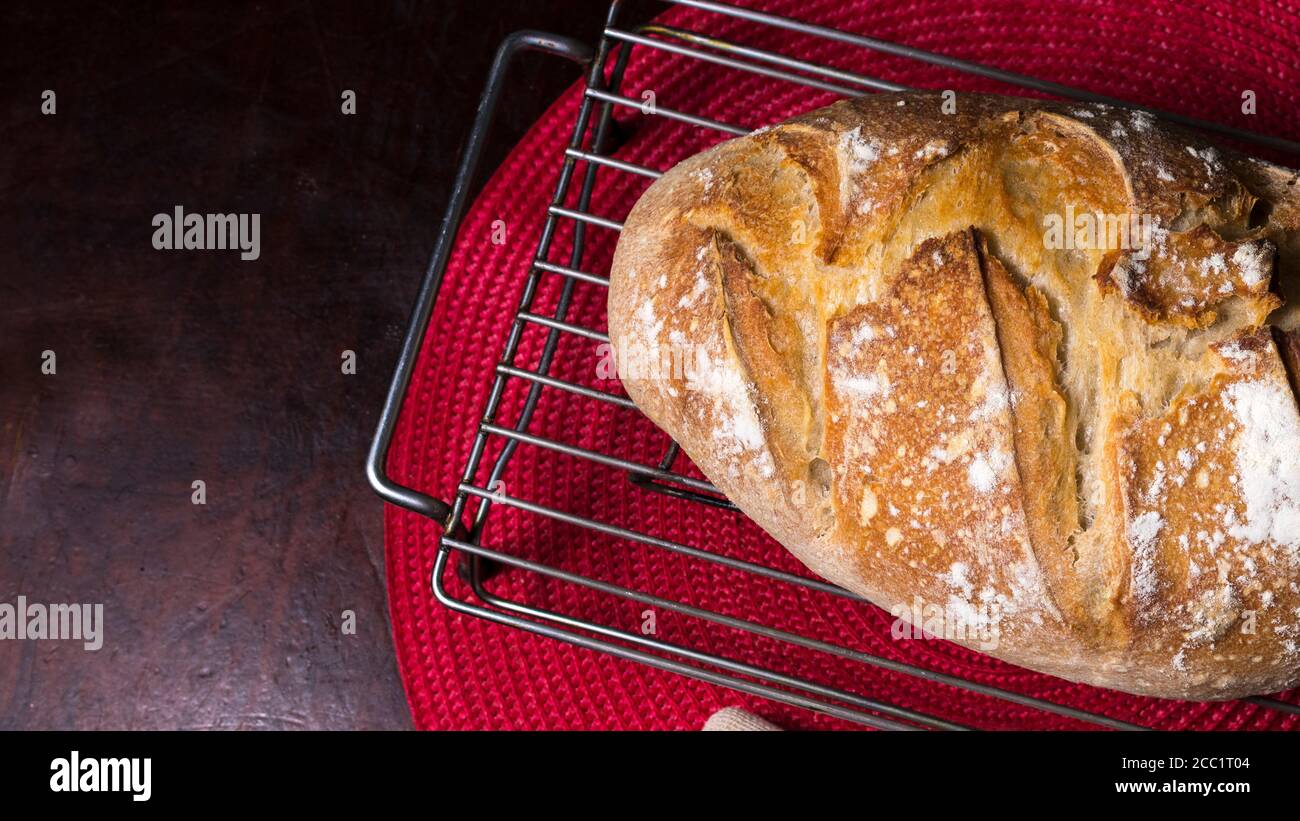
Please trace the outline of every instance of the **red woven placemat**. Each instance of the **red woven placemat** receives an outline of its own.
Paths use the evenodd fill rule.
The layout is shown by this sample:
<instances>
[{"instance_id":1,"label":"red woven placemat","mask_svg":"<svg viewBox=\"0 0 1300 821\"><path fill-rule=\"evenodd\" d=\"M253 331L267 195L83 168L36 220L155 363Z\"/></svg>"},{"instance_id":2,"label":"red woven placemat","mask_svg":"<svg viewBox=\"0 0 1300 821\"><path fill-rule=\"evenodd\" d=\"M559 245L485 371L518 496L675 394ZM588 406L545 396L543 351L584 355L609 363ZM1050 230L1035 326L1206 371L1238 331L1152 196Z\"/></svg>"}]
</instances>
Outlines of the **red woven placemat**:
<instances>
[{"instance_id":1,"label":"red woven placemat","mask_svg":"<svg viewBox=\"0 0 1300 821\"><path fill-rule=\"evenodd\" d=\"M1300 131L1300 12L1286 3L984 0L772 1L746 5L1242 127L1294 138ZM395 646L415 722L419 728L696 729L720 706L743 705L786 727L836 727L853 725L451 612L433 600L429 580L441 529L421 517L390 506L386 510L387 569ZM462 225L390 451L388 469L396 480L448 500L453 497L541 228L581 95L576 86L553 105L493 176ZM940 641L892 641L884 612L604 537L499 506L484 536L485 543L620 584L1024 693L1162 729L1300 728L1300 719L1247 704L1185 704L1129 697L1023 671ZM617 472L525 446L515 456L504 481L511 496L688 544L717 546L728 554L795 571L798 564L745 518L639 490ZM1079 728L1086 724L723 629L704 629L692 620L658 612L658 637L764 665L966 724L991 728ZM834 101L830 95L639 47L629 67L623 93L635 98L653 89L657 104L752 128ZM953 72L689 9L672 9L660 21L918 87L1007 92L1011 89ZM530 432L649 464L661 457L668 439L633 411L546 390ZM490 583L499 593L632 631L640 628L643 606L546 582L531 574L507 572ZM660 170L720 139L721 135L624 110L617 113L627 137L616 156ZM624 173L601 172L591 211L621 220L648 181ZM596 378L596 343L566 335L552 372L560 378L613 390ZM579 283L569 319L604 330L604 288ZM605 274L614 245L613 232L593 229L580 268ZM550 260L567 264L572 225L561 227ZM542 332L526 335L519 358L525 368L535 363ZM514 421L523 393L511 389L498 419ZM554 305L560 277L547 278L537 310ZM1241 92L1255 91L1259 113L1241 114ZM505 222L506 242L491 242L495 220Z\"/></svg>"}]
</instances>

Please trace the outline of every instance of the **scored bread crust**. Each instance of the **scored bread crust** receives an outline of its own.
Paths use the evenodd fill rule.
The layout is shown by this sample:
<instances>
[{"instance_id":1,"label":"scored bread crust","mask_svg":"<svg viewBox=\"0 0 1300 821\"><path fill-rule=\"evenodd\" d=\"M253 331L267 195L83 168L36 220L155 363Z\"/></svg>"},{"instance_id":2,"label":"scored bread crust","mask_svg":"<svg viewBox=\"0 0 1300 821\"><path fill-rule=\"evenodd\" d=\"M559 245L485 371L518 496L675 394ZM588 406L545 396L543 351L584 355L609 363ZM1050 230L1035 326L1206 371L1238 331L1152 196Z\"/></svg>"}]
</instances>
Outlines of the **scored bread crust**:
<instances>
[{"instance_id":1,"label":"scored bread crust","mask_svg":"<svg viewBox=\"0 0 1300 821\"><path fill-rule=\"evenodd\" d=\"M1300 663L1300 419L1295 396L1300 350L1300 293L1300 197L1295 172L1228 152L1139 111L961 94L951 114L939 94L916 92L846 100L708 150L677 165L648 188L624 223L611 274L607 316L621 381L640 409L672 436L718 488L813 571L928 631L1036 671L1135 693L1175 698L1222 699L1295 687Z\"/></svg>"}]
</instances>

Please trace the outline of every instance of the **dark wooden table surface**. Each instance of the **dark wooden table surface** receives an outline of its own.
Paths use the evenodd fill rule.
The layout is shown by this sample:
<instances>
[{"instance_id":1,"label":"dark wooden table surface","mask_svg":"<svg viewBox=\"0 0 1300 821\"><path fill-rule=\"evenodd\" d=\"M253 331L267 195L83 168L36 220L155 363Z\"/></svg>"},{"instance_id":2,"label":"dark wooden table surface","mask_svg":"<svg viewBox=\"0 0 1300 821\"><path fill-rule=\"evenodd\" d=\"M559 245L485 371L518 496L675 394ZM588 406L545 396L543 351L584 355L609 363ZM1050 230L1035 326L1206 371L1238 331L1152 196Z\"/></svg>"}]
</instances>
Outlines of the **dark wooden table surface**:
<instances>
[{"instance_id":1,"label":"dark wooden table surface","mask_svg":"<svg viewBox=\"0 0 1300 821\"><path fill-rule=\"evenodd\" d=\"M594 40L606 12L601 2L476 1L439 3L188 4L174 10L148 4L7 4L0 12L0 442L0 602L103 603L105 645L92 653L75 642L0 640L0 728L404 728L410 721L393 655L386 610L381 505L362 477L364 455L492 50L508 31L531 26ZM242 262L235 251L164 251L152 247L152 217L180 205L190 212L261 213L260 259ZM578 70L528 55L510 87L484 166L489 169ZM356 375L341 373L343 351L356 351ZM339 110L346 89L356 91L356 115ZM206 505L192 503L194 481L206 483ZM40 111L46 89L55 91L55 114ZM342 631L344 611L355 613L355 636ZM42 373L44 351L55 353L55 374Z\"/></svg>"}]
</instances>

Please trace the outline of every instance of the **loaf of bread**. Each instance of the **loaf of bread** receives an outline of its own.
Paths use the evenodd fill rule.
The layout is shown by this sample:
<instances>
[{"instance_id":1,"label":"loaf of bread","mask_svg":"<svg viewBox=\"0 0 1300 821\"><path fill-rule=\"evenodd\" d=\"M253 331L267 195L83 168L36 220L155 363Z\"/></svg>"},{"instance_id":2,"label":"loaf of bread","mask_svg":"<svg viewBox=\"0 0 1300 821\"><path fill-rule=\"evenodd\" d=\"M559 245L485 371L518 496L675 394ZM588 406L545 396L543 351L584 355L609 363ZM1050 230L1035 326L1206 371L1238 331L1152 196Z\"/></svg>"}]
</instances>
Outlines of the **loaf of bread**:
<instances>
[{"instance_id":1,"label":"loaf of bread","mask_svg":"<svg viewBox=\"0 0 1300 821\"><path fill-rule=\"evenodd\" d=\"M613 263L608 302L609 330L623 384L636 405L677 441L713 484L814 572L894 613L904 635L939 635L1029 669L1128 692L1173 698L1221 699L1295 687L1300 658L1300 430L1295 384L1300 363L1300 191L1295 172L1225 150L1131 109L973 95L956 97L955 111L937 94L905 93L849 99L715 147L677 165L649 188L627 218Z\"/></svg>"}]
</instances>

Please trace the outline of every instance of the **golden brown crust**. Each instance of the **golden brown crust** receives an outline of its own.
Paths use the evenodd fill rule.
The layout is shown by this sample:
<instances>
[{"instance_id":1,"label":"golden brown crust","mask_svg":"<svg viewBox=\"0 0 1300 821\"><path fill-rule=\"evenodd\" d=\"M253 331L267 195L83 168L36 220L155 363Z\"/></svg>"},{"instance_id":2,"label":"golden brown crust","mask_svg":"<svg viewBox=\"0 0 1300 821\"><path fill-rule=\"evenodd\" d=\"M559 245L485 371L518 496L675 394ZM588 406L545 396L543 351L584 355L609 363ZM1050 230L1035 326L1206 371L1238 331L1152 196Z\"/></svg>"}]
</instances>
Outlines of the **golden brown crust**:
<instances>
[{"instance_id":1,"label":"golden brown crust","mask_svg":"<svg viewBox=\"0 0 1300 821\"><path fill-rule=\"evenodd\" d=\"M1066 615L1066 622L1088 638L1087 597L1072 569L1076 560L1071 541L1080 524L1076 454L1070 440L1067 400L1058 382L1057 365L1063 336L1059 323L1052 319L1046 298L1034 286L1021 287L984 244L981 260L1008 389L1015 401L1010 403L1014 431L1015 459L1022 486L1034 490L1023 494L1029 538L1036 558L1044 572L1056 606Z\"/></svg>"},{"instance_id":2,"label":"golden brown crust","mask_svg":"<svg viewBox=\"0 0 1300 821\"><path fill-rule=\"evenodd\" d=\"M641 198L625 224L610 277L609 322L625 388L641 409L676 439L718 487L813 570L908 619L933 606L948 638L1037 670L1127 691L1180 698L1226 698L1296 685L1300 634L1300 420L1293 383L1300 357L1300 316L1282 301L1300 274L1300 199L1293 172L1230 154L1129 110L970 95L946 115L940 96L913 92L848 100L709 150L671 169Z\"/></svg>"}]
</instances>

